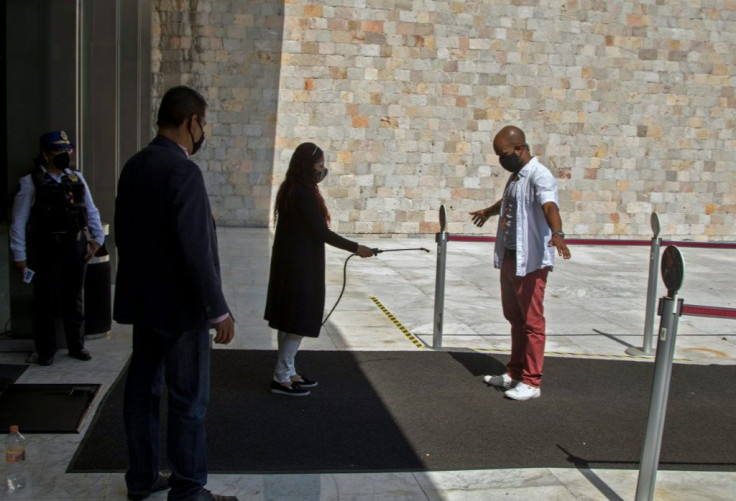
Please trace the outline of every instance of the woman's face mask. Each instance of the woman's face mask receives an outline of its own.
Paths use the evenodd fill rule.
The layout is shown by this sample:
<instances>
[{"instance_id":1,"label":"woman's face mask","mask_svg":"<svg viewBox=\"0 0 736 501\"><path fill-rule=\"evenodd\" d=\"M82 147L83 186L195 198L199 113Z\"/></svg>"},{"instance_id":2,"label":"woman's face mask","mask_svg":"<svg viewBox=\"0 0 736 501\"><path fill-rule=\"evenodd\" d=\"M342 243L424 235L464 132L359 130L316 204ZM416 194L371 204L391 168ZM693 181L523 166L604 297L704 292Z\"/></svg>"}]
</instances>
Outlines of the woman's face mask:
<instances>
[{"instance_id":1,"label":"woman's face mask","mask_svg":"<svg viewBox=\"0 0 736 501\"><path fill-rule=\"evenodd\" d=\"M68 168L70 164L70 155L67 151L54 156L52 159L52 162L55 167L60 170L64 170Z\"/></svg>"},{"instance_id":2,"label":"woman's face mask","mask_svg":"<svg viewBox=\"0 0 736 501\"><path fill-rule=\"evenodd\" d=\"M322 160L314 165L315 173L315 182L320 183L326 177L328 173L328 169L324 165L324 160Z\"/></svg>"}]
</instances>

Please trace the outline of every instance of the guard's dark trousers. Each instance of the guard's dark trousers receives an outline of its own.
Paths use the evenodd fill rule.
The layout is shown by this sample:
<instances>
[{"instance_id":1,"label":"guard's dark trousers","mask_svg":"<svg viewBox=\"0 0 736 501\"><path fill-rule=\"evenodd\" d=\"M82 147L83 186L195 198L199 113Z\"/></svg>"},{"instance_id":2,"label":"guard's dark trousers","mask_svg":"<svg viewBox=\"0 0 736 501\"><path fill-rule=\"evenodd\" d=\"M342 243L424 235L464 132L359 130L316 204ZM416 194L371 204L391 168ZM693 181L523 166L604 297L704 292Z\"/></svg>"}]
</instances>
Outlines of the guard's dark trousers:
<instances>
[{"instance_id":1,"label":"guard's dark trousers","mask_svg":"<svg viewBox=\"0 0 736 501\"><path fill-rule=\"evenodd\" d=\"M87 251L87 240L83 235L78 237L52 237L33 242L30 248L28 266L36 272L33 278L33 329L35 345L39 360L49 359L54 356L57 349L55 327L55 319L58 313L62 318L67 345L69 353L77 353L84 348L84 330L83 289L86 270L85 256Z\"/></svg>"}]
</instances>

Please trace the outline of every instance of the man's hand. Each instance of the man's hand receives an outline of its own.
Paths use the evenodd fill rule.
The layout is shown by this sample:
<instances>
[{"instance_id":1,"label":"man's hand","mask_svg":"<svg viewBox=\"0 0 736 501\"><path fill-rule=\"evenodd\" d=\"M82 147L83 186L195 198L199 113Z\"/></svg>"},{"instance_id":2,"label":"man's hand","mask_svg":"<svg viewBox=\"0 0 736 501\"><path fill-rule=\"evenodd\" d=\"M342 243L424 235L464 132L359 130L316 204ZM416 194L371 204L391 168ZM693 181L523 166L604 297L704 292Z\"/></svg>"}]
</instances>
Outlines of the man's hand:
<instances>
[{"instance_id":1,"label":"man's hand","mask_svg":"<svg viewBox=\"0 0 736 501\"><path fill-rule=\"evenodd\" d=\"M565 242L564 237L557 233L553 233L552 237L548 243L548 247L555 246L559 255L566 259L571 259L571 254Z\"/></svg>"},{"instance_id":2,"label":"man's hand","mask_svg":"<svg viewBox=\"0 0 736 501\"><path fill-rule=\"evenodd\" d=\"M24 261L14 261L14 268L20 273L21 277L23 276L24 272L27 267L27 263L24 259Z\"/></svg>"},{"instance_id":3,"label":"man's hand","mask_svg":"<svg viewBox=\"0 0 736 501\"><path fill-rule=\"evenodd\" d=\"M555 202L547 202L541 207L548 225L552 232L552 237L548 243L548 247L555 246L559 255L566 259L570 259L571 254L565 242L563 234L560 234L562 227L562 223L559 212L559 209Z\"/></svg>"},{"instance_id":4,"label":"man's hand","mask_svg":"<svg viewBox=\"0 0 736 501\"><path fill-rule=\"evenodd\" d=\"M89 240L91 241L88 241L88 251L84 258L85 262L89 262L94 255L95 255L97 251L100 247L100 244L93 240Z\"/></svg>"},{"instance_id":5,"label":"man's hand","mask_svg":"<svg viewBox=\"0 0 736 501\"><path fill-rule=\"evenodd\" d=\"M217 323L213 324L216 331L216 334L213 341L217 344L229 344L234 337L235 333L234 321L230 314L228 317L221 321Z\"/></svg>"},{"instance_id":6,"label":"man's hand","mask_svg":"<svg viewBox=\"0 0 736 501\"><path fill-rule=\"evenodd\" d=\"M498 200L498 201L489 207L469 213L471 217L473 223L478 227L482 227L484 224L490 217L500 215L500 209L502 204L502 200Z\"/></svg>"},{"instance_id":7,"label":"man's hand","mask_svg":"<svg viewBox=\"0 0 736 501\"><path fill-rule=\"evenodd\" d=\"M469 213L471 217L473 223L478 227L482 227L489 218L489 214L487 214L487 209L482 209Z\"/></svg>"}]
</instances>

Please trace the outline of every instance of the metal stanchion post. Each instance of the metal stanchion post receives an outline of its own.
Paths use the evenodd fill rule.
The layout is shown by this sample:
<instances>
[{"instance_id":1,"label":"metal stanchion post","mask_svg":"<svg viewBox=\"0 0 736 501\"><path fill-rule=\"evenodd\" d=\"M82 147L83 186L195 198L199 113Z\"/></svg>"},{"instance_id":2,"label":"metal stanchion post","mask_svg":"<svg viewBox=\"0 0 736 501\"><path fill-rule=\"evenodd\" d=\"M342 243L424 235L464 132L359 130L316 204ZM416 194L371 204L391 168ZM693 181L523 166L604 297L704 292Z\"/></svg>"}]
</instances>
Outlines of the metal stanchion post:
<instances>
[{"instance_id":1,"label":"metal stanchion post","mask_svg":"<svg viewBox=\"0 0 736 501\"><path fill-rule=\"evenodd\" d=\"M655 371L648 416L646 434L641 458L639 475L636 494L636 501L652 500L654 491L667 403L677 328L677 320L682 310L682 299L668 298L662 298L659 306L661 317L660 330L655 363Z\"/></svg>"},{"instance_id":2,"label":"metal stanchion post","mask_svg":"<svg viewBox=\"0 0 736 501\"><path fill-rule=\"evenodd\" d=\"M627 354L637 356L652 356L653 352L652 348L654 320L655 316L655 307L657 294L658 270L661 242L661 238L659 238L660 228L659 220L656 213L652 213L651 219L651 223L653 234L650 253L649 270L647 292L645 318L645 322L642 348L634 347L630 347L625 350Z\"/></svg>"},{"instance_id":3,"label":"metal stanchion post","mask_svg":"<svg viewBox=\"0 0 736 501\"><path fill-rule=\"evenodd\" d=\"M433 337L432 348L441 348L442 344L444 305L445 274L447 242L446 223L446 217L444 205L440 206L440 233L436 233L437 251L436 278L435 285L434 319L433 332Z\"/></svg>"},{"instance_id":4,"label":"metal stanchion post","mask_svg":"<svg viewBox=\"0 0 736 501\"><path fill-rule=\"evenodd\" d=\"M661 318L655 362L655 368L649 407L646 431L642 453L635 501L649 501L653 499L668 397L677 331L678 320L682 310L683 299L676 299L677 291L681 285L683 273L682 259L676 247L671 246L666 249L662 265L663 277L668 288L668 296L660 299L659 312Z\"/></svg>"}]
</instances>

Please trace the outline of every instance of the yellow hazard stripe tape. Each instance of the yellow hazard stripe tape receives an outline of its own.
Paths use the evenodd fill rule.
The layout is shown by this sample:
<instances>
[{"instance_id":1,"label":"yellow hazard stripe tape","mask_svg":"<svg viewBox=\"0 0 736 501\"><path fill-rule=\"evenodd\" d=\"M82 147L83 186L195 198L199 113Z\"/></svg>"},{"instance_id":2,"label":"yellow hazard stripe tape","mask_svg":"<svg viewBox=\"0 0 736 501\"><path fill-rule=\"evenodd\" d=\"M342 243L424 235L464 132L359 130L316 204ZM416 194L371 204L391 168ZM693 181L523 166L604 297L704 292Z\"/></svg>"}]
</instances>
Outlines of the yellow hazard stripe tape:
<instances>
[{"instance_id":1,"label":"yellow hazard stripe tape","mask_svg":"<svg viewBox=\"0 0 736 501\"><path fill-rule=\"evenodd\" d=\"M559 352L557 351L545 351L545 355L555 356L589 358L614 359L629 359L654 360L654 356L618 355L599 354L589 353ZM507 349L485 348L474 348L471 350L478 352L484 352L510 354L511 351ZM692 360L685 358L674 358L673 361L684 362L689 362Z\"/></svg>"},{"instance_id":2,"label":"yellow hazard stripe tape","mask_svg":"<svg viewBox=\"0 0 736 501\"><path fill-rule=\"evenodd\" d=\"M414 345L421 349L425 348L424 344L417 338L407 329L403 326L399 320L375 297L371 296L370 298L376 305L394 324Z\"/></svg>"}]
</instances>

